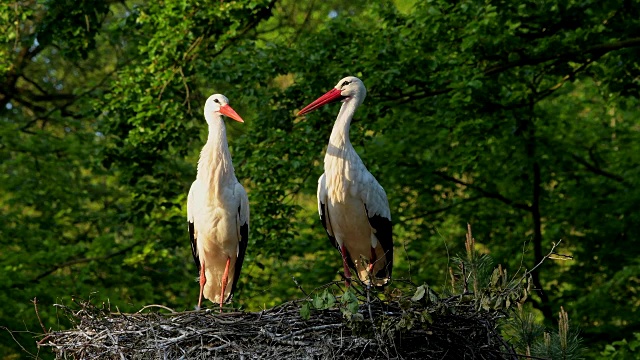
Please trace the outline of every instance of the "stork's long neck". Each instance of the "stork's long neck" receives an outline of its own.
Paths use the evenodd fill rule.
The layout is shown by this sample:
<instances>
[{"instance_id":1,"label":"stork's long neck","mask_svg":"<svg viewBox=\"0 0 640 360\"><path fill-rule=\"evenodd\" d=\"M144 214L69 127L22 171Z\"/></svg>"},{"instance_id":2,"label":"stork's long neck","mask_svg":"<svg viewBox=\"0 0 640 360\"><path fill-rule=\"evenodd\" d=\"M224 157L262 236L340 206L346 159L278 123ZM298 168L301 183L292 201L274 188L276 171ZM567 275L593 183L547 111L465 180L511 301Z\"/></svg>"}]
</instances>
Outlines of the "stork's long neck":
<instances>
[{"instance_id":1,"label":"stork's long neck","mask_svg":"<svg viewBox=\"0 0 640 360\"><path fill-rule=\"evenodd\" d=\"M359 167L362 163L351 143L349 137L349 132L351 121L356 110L359 105L358 99L351 99L343 103L336 121L333 128L324 161L324 167L327 186L333 201L344 202L346 196L349 192L350 180L353 180L353 171Z\"/></svg>"},{"instance_id":2,"label":"stork's long neck","mask_svg":"<svg viewBox=\"0 0 640 360\"><path fill-rule=\"evenodd\" d=\"M333 128L330 138L329 147L344 153L344 152L353 150L353 147L350 142L349 133L350 125L354 114L360 102L356 99L352 98L342 104L341 108Z\"/></svg>"},{"instance_id":3,"label":"stork's long neck","mask_svg":"<svg viewBox=\"0 0 640 360\"><path fill-rule=\"evenodd\" d=\"M217 116L213 115L211 119L208 119L209 128L208 139L201 152L198 167L197 177L209 186L209 190L218 189L223 189L226 184L237 181L235 175L227 140L225 125L221 116Z\"/></svg>"}]
</instances>

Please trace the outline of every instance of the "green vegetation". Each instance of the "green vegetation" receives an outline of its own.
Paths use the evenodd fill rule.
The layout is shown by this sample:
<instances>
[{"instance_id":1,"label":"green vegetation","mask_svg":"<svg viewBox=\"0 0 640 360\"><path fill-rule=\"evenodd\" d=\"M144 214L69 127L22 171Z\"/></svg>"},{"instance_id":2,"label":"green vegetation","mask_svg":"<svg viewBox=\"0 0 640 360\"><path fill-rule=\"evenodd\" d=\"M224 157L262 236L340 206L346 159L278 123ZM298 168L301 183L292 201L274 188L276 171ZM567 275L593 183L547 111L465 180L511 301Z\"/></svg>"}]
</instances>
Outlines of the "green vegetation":
<instances>
[{"instance_id":1,"label":"green vegetation","mask_svg":"<svg viewBox=\"0 0 640 360\"><path fill-rule=\"evenodd\" d=\"M340 278L341 260L326 238L316 213L315 187L322 170L323 152L339 106L328 106L301 119L294 112L350 74L363 79L369 95L353 120L351 139L365 163L386 190L391 204L396 248L394 279L429 284L440 293L450 284L449 266L454 256L466 252L462 244L466 223L474 225L475 249L512 272L533 268L561 240L557 253L532 273L530 303L547 326L553 326L562 307L578 327L589 356L634 356L633 334L639 330L640 218L640 7L633 1L412 1L297 1L293 0L201 1L25 0L0 7L0 269L0 325L16 331L42 332L32 301L36 298L43 325L58 328L54 303L68 304L72 295L111 303L123 311L133 311L152 303L191 310L197 301L196 267L192 262L186 226L186 197L207 131L201 109L210 93L225 93L246 124L227 123L235 171L248 190L252 213L250 242L235 304L251 311L272 306ZM9 358L25 355L6 331L0 339L0 353ZM30 332L12 333L32 353L37 352Z\"/></svg>"},{"instance_id":2,"label":"green vegetation","mask_svg":"<svg viewBox=\"0 0 640 360\"><path fill-rule=\"evenodd\" d=\"M601 356L597 359L626 359L637 358L640 354L640 333L633 333L633 340L629 341L628 342L626 338L606 345L604 349L600 354Z\"/></svg>"}]
</instances>

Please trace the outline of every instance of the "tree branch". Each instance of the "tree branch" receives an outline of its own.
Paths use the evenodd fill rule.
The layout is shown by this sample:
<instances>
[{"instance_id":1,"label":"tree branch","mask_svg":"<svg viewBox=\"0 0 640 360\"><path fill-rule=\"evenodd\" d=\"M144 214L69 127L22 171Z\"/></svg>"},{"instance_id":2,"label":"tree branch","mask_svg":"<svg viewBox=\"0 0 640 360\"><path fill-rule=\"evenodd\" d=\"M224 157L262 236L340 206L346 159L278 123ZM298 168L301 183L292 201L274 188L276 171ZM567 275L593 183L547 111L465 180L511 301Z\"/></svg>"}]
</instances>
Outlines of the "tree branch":
<instances>
[{"instance_id":1,"label":"tree branch","mask_svg":"<svg viewBox=\"0 0 640 360\"><path fill-rule=\"evenodd\" d=\"M521 58L520 60L500 65L496 65L482 72L486 76L493 75L501 73L512 68L531 65L536 65L553 60L562 61L569 61L578 58L584 58L585 54L591 54L596 58L590 58L585 65L587 65L609 52L625 48L636 47L640 46L640 37L620 41L615 43L609 43L599 44L578 52L569 52L535 58ZM405 103L430 97L448 93L454 90L451 86L433 90L420 90L395 98L391 97L390 100ZM574 76L577 72L583 69L579 68L571 74L561 84ZM551 88L544 96L548 95L558 88Z\"/></svg>"},{"instance_id":2,"label":"tree branch","mask_svg":"<svg viewBox=\"0 0 640 360\"><path fill-rule=\"evenodd\" d=\"M20 77L21 77L26 81L31 84L39 91L43 94L45 94L48 92L43 88L36 82L27 77L25 74L21 74Z\"/></svg>"},{"instance_id":3,"label":"tree branch","mask_svg":"<svg viewBox=\"0 0 640 360\"><path fill-rule=\"evenodd\" d=\"M484 75L491 75L503 72L511 68L538 64L553 60L572 60L579 57L582 58L587 54L591 54L600 57L609 52L625 48L640 46L640 37L637 37L613 43L607 43L595 45L589 48L579 51L575 51L539 57L537 58L522 58L516 61L501 65L497 65L484 71Z\"/></svg>"},{"instance_id":4,"label":"tree branch","mask_svg":"<svg viewBox=\"0 0 640 360\"><path fill-rule=\"evenodd\" d=\"M33 283L38 283L42 279L50 275L56 271L60 269L84 263L95 261L103 261L123 254L127 252L136 246L143 242L142 241L138 241L122 249L107 255L95 257L74 259L60 264L55 265L48 270L41 273L28 282ZM13 284L11 288L18 288L24 286L24 284Z\"/></svg>"},{"instance_id":5,"label":"tree branch","mask_svg":"<svg viewBox=\"0 0 640 360\"><path fill-rule=\"evenodd\" d=\"M412 220L419 219L430 215L434 215L440 213L445 212L460 205L478 200L482 198L480 195L475 197L471 197L463 199L459 202L442 207L437 209L431 210L426 211L411 217L405 218L397 223L404 224Z\"/></svg>"},{"instance_id":6,"label":"tree branch","mask_svg":"<svg viewBox=\"0 0 640 360\"><path fill-rule=\"evenodd\" d=\"M588 170L596 174L621 183L627 185L627 181L622 177L618 175L608 172L590 163L586 160L582 158L575 154L571 154L571 157L578 163L584 166Z\"/></svg>"},{"instance_id":7,"label":"tree branch","mask_svg":"<svg viewBox=\"0 0 640 360\"><path fill-rule=\"evenodd\" d=\"M534 102L536 103L540 101L548 96L552 94L557 90L561 88L567 81L573 80L578 73L584 70L597 59L589 59L577 68L562 78L560 82L553 86L541 92L537 93Z\"/></svg>"},{"instance_id":8,"label":"tree branch","mask_svg":"<svg viewBox=\"0 0 640 360\"><path fill-rule=\"evenodd\" d=\"M477 191L482 194L485 198L489 198L498 200L514 208L531 212L531 206L524 204L518 203L498 193L491 192L484 189L476 185L468 183L447 174L439 171L434 171L433 174L447 180L466 187Z\"/></svg>"},{"instance_id":9,"label":"tree branch","mask_svg":"<svg viewBox=\"0 0 640 360\"><path fill-rule=\"evenodd\" d=\"M404 104L416 100L425 98L439 95L448 93L454 90L448 87L444 88L430 91L419 91L412 94L402 96L402 97L394 99L395 98L391 98L391 100L399 100L397 104Z\"/></svg>"},{"instance_id":10,"label":"tree branch","mask_svg":"<svg viewBox=\"0 0 640 360\"><path fill-rule=\"evenodd\" d=\"M302 22L295 33L294 34L293 38L290 40L289 45L292 46L296 43L299 37L303 32L303 30L309 21L309 20L314 9L315 4L315 0L312 0L309 5L308 9Z\"/></svg>"},{"instance_id":11,"label":"tree branch","mask_svg":"<svg viewBox=\"0 0 640 360\"><path fill-rule=\"evenodd\" d=\"M77 115L67 110L68 107L72 105L77 101L87 95L88 95L103 85L113 74L119 70L118 66L115 69L105 75L97 84L81 93L73 96L69 101L48 111L43 115L33 118L19 129L24 132L28 132L27 130L37 122L41 120L46 122L53 113L60 111L62 115L74 118L78 118ZM16 98L18 102L22 103L33 110L37 110L43 113L46 109L45 108L25 101L24 99Z\"/></svg>"}]
</instances>

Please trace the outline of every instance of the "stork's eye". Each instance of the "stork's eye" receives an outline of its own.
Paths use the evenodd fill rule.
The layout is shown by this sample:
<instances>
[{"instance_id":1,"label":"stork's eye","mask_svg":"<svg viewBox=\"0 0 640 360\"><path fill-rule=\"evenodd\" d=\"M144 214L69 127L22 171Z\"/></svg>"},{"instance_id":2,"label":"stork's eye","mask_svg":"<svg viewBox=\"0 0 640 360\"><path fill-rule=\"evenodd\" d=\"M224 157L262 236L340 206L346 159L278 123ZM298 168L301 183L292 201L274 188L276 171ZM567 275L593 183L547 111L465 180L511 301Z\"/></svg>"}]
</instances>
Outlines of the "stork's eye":
<instances>
[{"instance_id":1,"label":"stork's eye","mask_svg":"<svg viewBox=\"0 0 640 360\"><path fill-rule=\"evenodd\" d=\"M344 81L341 86L341 88L342 88L350 84L350 81Z\"/></svg>"},{"instance_id":2,"label":"stork's eye","mask_svg":"<svg viewBox=\"0 0 640 360\"><path fill-rule=\"evenodd\" d=\"M215 101L216 103L220 104L219 100L218 99L214 99L214 103Z\"/></svg>"}]
</instances>

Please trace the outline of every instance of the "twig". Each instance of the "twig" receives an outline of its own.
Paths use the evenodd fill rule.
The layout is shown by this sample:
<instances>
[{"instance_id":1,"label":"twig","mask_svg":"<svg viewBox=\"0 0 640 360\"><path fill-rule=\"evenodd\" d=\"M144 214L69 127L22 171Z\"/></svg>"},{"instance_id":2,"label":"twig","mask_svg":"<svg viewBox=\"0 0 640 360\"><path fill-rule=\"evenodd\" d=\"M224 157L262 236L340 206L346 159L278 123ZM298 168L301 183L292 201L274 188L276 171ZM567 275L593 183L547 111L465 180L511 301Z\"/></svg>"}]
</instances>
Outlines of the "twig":
<instances>
[{"instance_id":1,"label":"twig","mask_svg":"<svg viewBox=\"0 0 640 360\"><path fill-rule=\"evenodd\" d=\"M161 308L169 311L172 313L176 313L176 311L170 308L163 305L153 304L149 305L147 305L140 309L137 313L141 313L144 310L148 308Z\"/></svg>"},{"instance_id":2,"label":"twig","mask_svg":"<svg viewBox=\"0 0 640 360\"><path fill-rule=\"evenodd\" d=\"M285 339L290 337L299 335L305 333L321 330L339 328L343 327L343 326L342 322L338 324L333 324L323 325L307 328L301 329L281 338L281 339Z\"/></svg>"},{"instance_id":3,"label":"twig","mask_svg":"<svg viewBox=\"0 0 640 360\"><path fill-rule=\"evenodd\" d=\"M408 252L406 245L406 238L401 241L403 248L405 252L408 268L409 281L413 280L412 279L411 275L412 271L412 266Z\"/></svg>"},{"instance_id":4,"label":"twig","mask_svg":"<svg viewBox=\"0 0 640 360\"><path fill-rule=\"evenodd\" d=\"M548 254L543 257L539 263L535 265L532 269L526 271L525 273L525 277L530 274L534 272L544 261L552 255L554 254L554 251L557 246L561 243L562 239L560 239L557 243L553 242L552 245L552 247Z\"/></svg>"},{"instance_id":5,"label":"twig","mask_svg":"<svg viewBox=\"0 0 640 360\"><path fill-rule=\"evenodd\" d=\"M45 341L46 340L50 338L51 336L51 334L49 334L47 335L36 343L38 346L42 345Z\"/></svg>"},{"instance_id":6,"label":"twig","mask_svg":"<svg viewBox=\"0 0 640 360\"><path fill-rule=\"evenodd\" d=\"M228 342L224 344L213 348L207 348L210 352L214 352L222 350L232 345L232 343L230 342Z\"/></svg>"},{"instance_id":7,"label":"twig","mask_svg":"<svg viewBox=\"0 0 640 360\"><path fill-rule=\"evenodd\" d=\"M30 355L30 356L35 358L35 356L31 353L16 339L14 335L14 331L13 331L8 328L4 326L1 326L0 329L6 330L11 336L14 341L21 349L21 350Z\"/></svg>"},{"instance_id":8,"label":"twig","mask_svg":"<svg viewBox=\"0 0 640 360\"><path fill-rule=\"evenodd\" d=\"M182 105L184 105L186 102L188 109L188 113L191 113L190 100L190 92L188 84L187 84L185 76L183 72L182 67L181 68L180 66L179 71L181 75L182 81L184 85L186 93L185 99Z\"/></svg>"},{"instance_id":9,"label":"twig","mask_svg":"<svg viewBox=\"0 0 640 360\"><path fill-rule=\"evenodd\" d=\"M371 323L375 330L375 325L371 308L370 293L370 286L368 286L366 290L367 298L367 305Z\"/></svg>"},{"instance_id":10,"label":"twig","mask_svg":"<svg viewBox=\"0 0 640 360\"><path fill-rule=\"evenodd\" d=\"M202 41L204 37L202 35L197 38L196 39L185 52L183 55L183 60L186 60L188 54L196 48Z\"/></svg>"},{"instance_id":11,"label":"twig","mask_svg":"<svg viewBox=\"0 0 640 360\"><path fill-rule=\"evenodd\" d=\"M524 259L526 251L527 242L525 241L523 244L523 245L520 262L518 269L513 275L512 280L516 279L519 273L524 267Z\"/></svg>"},{"instance_id":12,"label":"twig","mask_svg":"<svg viewBox=\"0 0 640 360\"><path fill-rule=\"evenodd\" d=\"M142 241L138 241L124 248L109 254L102 256L93 257L76 259L72 260L53 266L52 268L41 273L34 278L29 281L32 283L37 283L43 278L49 275L62 268L84 263L95 261L102 261L107 260L113 257L121 255L138 245ZM22 286L25 283L16 283L11 286L15 288Z\"/></svg>"},{"instance_id":13,"label":"twig","mask_svg":"<svg viewBox=\"0 0 640 360\"><path fill-rule=\"evenodd\" d=\"M124 356L124 355L119 347L118 342L108 329L105 331L107 332L107 336L110 338L114 345L116 350L120 356L120 359L122 360L126 360Z\"/></svg>"},{"instance_id":14,"label":"twig","mask_svg":"<svg viewBox=\"0 0 640 360\"><path fill-rule=\"evenodd\" d=\"M39 314L38 308L37 305L37 299L38 298L34 297L33 301L35 312L37 316L39 323L42 329L44 334L47 334L48 332L43 323Z\"/></svg>"},{"instance_id":15,"label":"twig","mask_svg":"<svg viewBox=\"0 0 640 360\"><path fill-rule=\"evenodd\" d=\"M291 277L297 288L308 298L309 298L309 294L307 293L306 292L295 278L292 274Z\"/></svg>"},{"instance_id":16,"label":"twig","mask_svg":"<svg viewBox=\"0 0 640 360\"><path fill-rule=\"evenodd\" d=\"M266 335L273 341L279 343L280 343L287 345L307 346L307 343L302 342L294 340L286 340L292 336L288 335L290 336L279 337L275 334L272 333L265 329L262 329L262 332Z\"/></svg>"},{"instance_id":17,"label":"twig","mask_svg":"<svg viewBox=\"0 0 640 360\"><path fill-rule=\"evenodd\" d=\"M369 319L355 317L346 322L339 305L333 308L315 312L309 320L300 320L299 307L305 299L284 303L276 307L254 313L238 312L219 314L204 311L112 313L83 301L74 299L74 308L59 306L72 320L74 328L70 330L51 332L39 343L52 349L58 358L177 358L193 358L208 357L231 358L260 354L288 358L312 357L317 358L393 358L398 359L421 358L467 358L471 356L491 358L489 351L505 350L494 327L503 313L480 311L470 303L444 300L432 302L411 303L409 310L399 301L382 301L369 290L366 311L362 305L359 313L369 312ZM425 311L434 316L427 328L420 326L405 327L406 321L416 325L422 322ZM376 327L371 335L370 320L390 326ZM452 311L442 312L443 305Z\"/></svg>"},{"instance_id":18,"label":"twig","mask_svg":"<svg viewBox=\"0 0 640 360\"><path fill-rule=\"evenodd\" d=\"M168 80L165 81L162 86L158 95L158 98L156 99L160 100L161 99L166 87L172 80L175 75L176 72L175 69L175 67L171 73L171 75Z\"/></svg>"}]
</instances>

